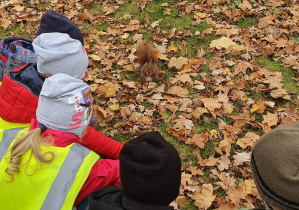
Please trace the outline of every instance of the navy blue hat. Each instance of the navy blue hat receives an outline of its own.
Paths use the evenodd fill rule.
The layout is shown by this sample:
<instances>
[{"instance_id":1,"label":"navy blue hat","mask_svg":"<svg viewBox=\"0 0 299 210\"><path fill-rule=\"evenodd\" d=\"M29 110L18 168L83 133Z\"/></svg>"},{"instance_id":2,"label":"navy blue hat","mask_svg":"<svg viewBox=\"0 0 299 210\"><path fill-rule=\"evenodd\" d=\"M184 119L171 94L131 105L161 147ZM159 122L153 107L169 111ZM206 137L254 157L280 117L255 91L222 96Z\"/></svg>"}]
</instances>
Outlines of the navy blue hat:
<instances>
[{"instance_id":1,"label":"navy blue hat","mask_svg":"<svg viewBox=\"0 0 299 210\"><path fill-rule=\"evenodd\" d=\"M178 153L174 146L164 139L158 131L143 134L126 143L121 151L119 156L120 164L120 176L123 188L126 196L134 200L142 203L168 206L179 194L179 190L181 182L181 161Z\"/></svg>"},{"instance_id":2,"label":"navy blue hat","mask_svg":"<svg viewBox=\"0 0 299 210\"><path fill-rule=\"evenodd\" d=\"M79 28L70 20L67 17L57 13L52 10L48 10L44 15L41 20L40 26L36 34L36 37L43 33L50 33L55 32L66 33L72 38L78 40L84 45L83 35L82 34Z\"/></svg>"}]
</instances>

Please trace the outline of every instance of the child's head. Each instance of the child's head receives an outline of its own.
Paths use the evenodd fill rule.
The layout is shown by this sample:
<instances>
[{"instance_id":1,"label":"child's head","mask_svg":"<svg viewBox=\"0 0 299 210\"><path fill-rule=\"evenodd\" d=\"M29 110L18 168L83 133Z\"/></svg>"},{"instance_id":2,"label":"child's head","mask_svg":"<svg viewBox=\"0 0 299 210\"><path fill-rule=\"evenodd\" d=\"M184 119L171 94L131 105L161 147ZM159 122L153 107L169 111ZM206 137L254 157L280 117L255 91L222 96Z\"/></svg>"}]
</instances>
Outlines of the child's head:
<instances>
[{"instance_id":1,"label":"child's head","mask_svg":"<svg viewBox=\"0 0 299 210\"><path fill-rule=\"evenodd\" d=\"M38 56L37 65L38 72L44 74L51 74L64 73L79 79L82 79L85 75L88 64L88 57L84 48L78 40L71 38L68 34L62 33L43 33L36 38L33 42L33 46L36 54Z\"/></svg>"},{"instance_id":2,"label":"child's head","mask_svg":"<svg viewBox=\"0 0 299 210\"><path fill-rule=\"evenodd\" d=\"M45 80L40 95L36 114L38 122L44 125L48 128L75 134L76 135L81 135L86 128L89 122L92 112L92 107L93 103L90 92L89 86L81 80L77 79L65 74L55 74Z\"/></svg>"},{"instance_id":3,"label":"child's head","mask_svg":"<svg viewBox=\"0 0 299 210\"><path fill-rule=\"evenodd\" d=\"M259 193L265 202L279 209L299 209L299 124L295 122L295 124L274 129L261 137L253 149L251 161L253 177Z\"/></svg>"},{"instance_id":4,"label":"child's head","mask_svg":"<svg viewBox=\"0 0 299 210\"><path fill-rule=\"evenodd\" d=\"M149 132L141 135L125 144L120 153L120 175L125 195L129 198L139 202L156 205L169 205L179 195L179 191L181 179L181 161L177 150L161 136L159 132Z\"/></svg>"},{"instance_id":5,"label":"child's head","mask_svg":"<svg viewBox=\"0 0 299 210\"><path fill-rule=\"evenodd\" d=\"M41 20L40 26L36 34L36 37L44 33L48 33L57 32L64 33L68 34L71 38L76 39L80 41L83 46L84 44L83 36L79 28L70 20L67 17L57 13L52 10L48 10L43 16Z\"/></svg>"}]
</instances>

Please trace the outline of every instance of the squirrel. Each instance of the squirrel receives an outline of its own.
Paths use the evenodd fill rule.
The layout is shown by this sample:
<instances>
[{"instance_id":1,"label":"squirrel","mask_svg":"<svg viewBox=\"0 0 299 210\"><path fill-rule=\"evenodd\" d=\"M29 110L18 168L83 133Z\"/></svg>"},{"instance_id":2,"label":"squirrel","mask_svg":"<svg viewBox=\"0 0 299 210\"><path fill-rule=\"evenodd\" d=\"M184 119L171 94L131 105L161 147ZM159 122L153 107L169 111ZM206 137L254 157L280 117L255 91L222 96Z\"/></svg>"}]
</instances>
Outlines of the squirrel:
<instances>
[{"instance_id":1,"label":"squirrel","mask_svg":"<svg viewBox=\"0 0 299 210\"><path fill-rule=\"evenodd\" d=\"M158 50L154 47L152 43L147 43L141 42L137 47L137 63L139 63L141 67L140 70L140 76L139 81L141 84L145 82L157 82L159 79L159 71L158 64L159 60L158 55L159 54Z\"/></svg>"}]
</instances>

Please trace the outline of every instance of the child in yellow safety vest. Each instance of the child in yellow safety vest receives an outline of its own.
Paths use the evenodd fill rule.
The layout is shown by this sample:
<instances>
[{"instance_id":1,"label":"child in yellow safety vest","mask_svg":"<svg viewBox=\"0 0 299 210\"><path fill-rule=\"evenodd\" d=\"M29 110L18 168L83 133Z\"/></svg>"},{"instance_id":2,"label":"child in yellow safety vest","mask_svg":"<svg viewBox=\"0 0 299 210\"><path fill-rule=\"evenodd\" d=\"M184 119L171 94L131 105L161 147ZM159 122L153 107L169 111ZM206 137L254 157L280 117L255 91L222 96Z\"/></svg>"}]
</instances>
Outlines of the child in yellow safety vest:
<instances>
[{"instance_id":1,"label":"child in yellow safety vest","mask_svg":"<svg viewBox=\"0 0 299 210\"><path fill-rule=\"evenodd\" d=\"M37 119L31 123L30 128L28 133L28 128L0 129L0 190L0 201L1 209L27 210L36 209L44 209L48 210L69 209L76 205L85 198L93 191L109 185L114 186L120 185L119 160L102 159L95 153L79 144L75 143L84 137L86 132L91 113L93 103L90 91L89 86L81 80L65 74L56 74L45 80L41 92L38 103L37 114Z\"/></svg>"}]
</instances>

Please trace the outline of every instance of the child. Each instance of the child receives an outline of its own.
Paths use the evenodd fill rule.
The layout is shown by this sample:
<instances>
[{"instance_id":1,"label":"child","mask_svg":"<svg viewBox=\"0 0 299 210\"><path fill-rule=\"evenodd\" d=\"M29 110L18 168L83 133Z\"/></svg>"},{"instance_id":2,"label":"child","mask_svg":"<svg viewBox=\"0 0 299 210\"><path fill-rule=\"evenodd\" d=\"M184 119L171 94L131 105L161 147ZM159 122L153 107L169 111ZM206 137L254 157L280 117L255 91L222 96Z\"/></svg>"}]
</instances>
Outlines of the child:
<instances>
[{"instance_id":1,"label":"child","mask_svg":"<svg viewBox=\"0 0 299 210\"><path fill-rule=\"evenodd\" d=\"M254 180L260 195L265 202L267 206L271 206L275 210L279 209L283 210L292 209L299 209L299 166L298 162L299 154L299 122L287 126L276 128L263 135L259 141L258 141L253 150L251 160L252 172Z\"/></svg>"},{"instance_id":2,"label":"child","mask_svg":"<svg viewBox=\"0 0 299 210\"><path fill-rule=\"evenodd\" d=\"M33 43L38 59L37 65L33 64L30 64L12 71L4 77L2 85L0 87L0 126L2 127L9 122L14 123L35 123L36 115L35 116L38 100L38 96L40 93L42 85L44 81L39 75L47 76L47 74L54 74L62 72L71 76L81 79L85 74L88 63L88 58L84 49L79 41L71 38L68 34L60 33L43 33L36 38ZM90 126L88 126L86 134L82 139L81 144L86 147L107 158L118 159L122 145L118 142L102 134ZM19 125L25 127L29 125L27 124ZM113 150L107 150L107 148L113 148Z\"/></svg>"},{"instance_id":3,"label":"child","mask_svg":"<svg viewBox=\"0 0 299 210\"><path fill-rule=\"evenodd\" d=\"M120 153L120 173L123 189L101 189L92 193L89 197L89 210L94 210L107 209L111 210L128 209L140 210L144 209L151 210L159 210L174 209L167 206L179 195L179 191L181 179L181 161L178 153L175 148L162 137L159 132L149 132L141 135L125 144Z\"/></svg>"},{"instance_id":4,"label":"child","mask_svg":"<svg viewBox=\"0 0 299 210\"><path fill-rule=\"evenodd\" d=\"M49 10L43 15L38 31L37 29L36 37L42 34L43 33L49 33L56 32L65 33L69 35L72 38L80 41L83 47L84 43L83 36L79 28L70 20L66 17L53 11L54 10Z\"/></svg>"},{"instance_id":5,"label":"child","mask_svg":"<svg viewBox=\"0 0 299 210\"><path fill-rule=\"evenodd\" d=\"M1 129L0 150L0 187L2 195L0 197L1 209L13 209L17 210L22 209L44 209L51 210L64 209L68 210L78 203L94 190L99 189L107 185L116 186L120 184L119 173L119 160L99 159L98 155L82 146L78 144L86 131L92 108L92 101L89 90L89 86L80 80L64 74L57 74L45 80L39 99L37 111L37 120L32 123L28 133L28 128L6 129Z\"/></svg>"},{"instance_id":6,"label":"child","mask_svg":"<svg viewBox=\"0 0 299 210\"><path fill-rule=\"evenodd\" d=\"M0 43L0 81L2 81L3 77L12 70L20 67L26 64L33 63L37 63L37 55L36 55L32 45L32 40L23 37L15 36L3 38ZM40 26L36 34L36 37L44 33L50 33L55 32L66 33L72 38L80 41L83 47L84 43L83 36L79 28L71 21L66 17L53 11L54 10L48 10L43 16L41 20Z\"/></svg>"}]
</instances>

